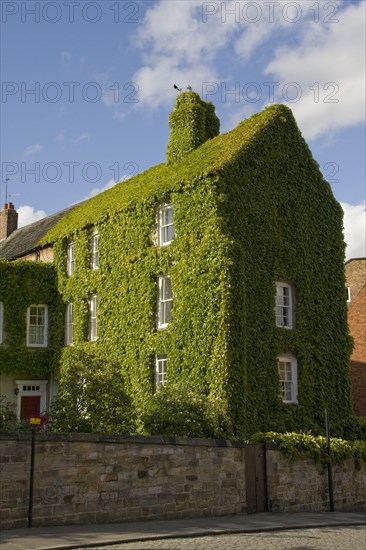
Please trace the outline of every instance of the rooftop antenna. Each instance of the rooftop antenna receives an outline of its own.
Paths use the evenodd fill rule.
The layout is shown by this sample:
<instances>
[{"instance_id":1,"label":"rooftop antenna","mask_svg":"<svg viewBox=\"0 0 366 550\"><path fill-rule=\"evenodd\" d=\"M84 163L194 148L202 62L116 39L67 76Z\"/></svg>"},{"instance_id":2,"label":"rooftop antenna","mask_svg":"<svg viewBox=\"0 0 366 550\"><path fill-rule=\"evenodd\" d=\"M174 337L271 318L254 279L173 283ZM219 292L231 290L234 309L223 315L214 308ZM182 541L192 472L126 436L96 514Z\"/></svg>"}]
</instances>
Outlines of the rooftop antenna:
<instances>
[{"instance_id":1,"label":"rooftop antenna","mask_svg":"<svg viewBox=\"0 0 366 550\"><path fill-rule=\"evenodd\" d=\"M9 192L11 191L8 191L8 183L10 180L10 178L8 176L5 180L5 203L8 203L11 197L17 197L21 195L19 194L15 194Z\"/></svg>"},{"instance_id":2,"label":"rooftop antenna","mask_svg":"<svg viewBox=\"0 0 366 550\"><path fill-rule=\"evenodd\" d=\"M5 203L9 202L8 201L8 189L7 191L8 185L8 181L10 181L10 178L7 177L5 180Z\"/></svg>"},{"instance_id":3,"label":"rooftop antenna","mask_svg":"<svg viewBox=\"0 0 366 550\"><path fill-rule=\"evenodd\" d=\"M18 193L16 194L12 194L9 192L7 193L8 199L9 201L9 198L13 197L17 197L22 196Z\"/></svg>"}]
</instances>

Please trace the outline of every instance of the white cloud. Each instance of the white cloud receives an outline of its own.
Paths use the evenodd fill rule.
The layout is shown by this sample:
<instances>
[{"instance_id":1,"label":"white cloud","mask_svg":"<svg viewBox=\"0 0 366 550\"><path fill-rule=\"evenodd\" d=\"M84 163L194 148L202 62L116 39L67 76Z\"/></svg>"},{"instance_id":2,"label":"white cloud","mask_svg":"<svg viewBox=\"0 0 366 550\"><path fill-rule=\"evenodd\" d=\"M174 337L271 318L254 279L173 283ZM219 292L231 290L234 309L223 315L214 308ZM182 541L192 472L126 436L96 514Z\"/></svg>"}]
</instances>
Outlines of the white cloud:
<instances>
[{"instance_id":1,"label":"white cloud","mask_svg":"<svg viewBox=\"0 0 366 550\"><path fill-rule=\"evenodd\" d=\"M61 129L59 133L57 134L56 139L58 141L64 141L66 137L67 131L66 129Z\"/></svg>"},{"instance_id":2,"label":"white cloud","mask_svg":"<svg viewBox=\"0 0 366 550\"><path fill-rule=\"evenodd\" d=\"M366 203L362 203L358 205L353 205L346 203L340 203L344 211L344 226L345 240L347 245L346 252L346 259L361 257L366 257Z\"/></svg>"},{"instance_id":3,"label":"white cloud","mask_svg":"<svg viewBox=\"0 0 366 550\"><path fill-rule=\"evenodd\" d=\"M112 179L107 182L107 184L103 187L95 187L81 200L87 200L94 197L104 191L113 187L118 182L116 182Z\"/></svg>"},{"instance_id":4,"label":"white cloud","mask_svg":"<svg viewBox=\"0 0 366 550\"><path fill-rule=\"evenodd\" d=\"M365 118L364 98L365 92L365 2L351 3L338 0L330 3L290 3L284 0L274 3L250 3L243 1L212 2L184 1L177 0L173 2L160 1L148 8L134 38L134 45L141 49L143 62L132 78L139 88L139 106L157 107L166 104L171 104L176 94L172 87L174 82L183 89L190 85L201 94L204 82L227 84L229 89L233 88L232 75L220 73L224 58L229 56L239 64L250 61L258 51L257 70L263 72L262 90L264 102L269 92L264 82L279 83L274 101L289 103L306 138L313 139L320 135L327 136L339 129L361 123ZM296 91L295 87L286 88L287 83L296 82L299 93L299 102L287 101L286 90L291 101ZM243 110L241 105L232 98L229 108L233 111ZM249 22L255 15L252 10L259 9L260 16L256 22ZM299 19L295 24L290 21L299 12ZM283 45L274 50L274 43ZM106 97L106 105L111 99Z\"/></svg>"},{"instance_id":5,"label":"white cloud","mask_svg":"<svg viewBox=\"0 0 366 550\"><path fill-rule=\"evenodd\" d=\"M40 144L29 145L24 151L22 156L27 157L31 155L42 151L43 150L43 146Z\"/></svg>"},{"instance_id":6,"label":"white cloud","mask_svg":"<svg viewBox=\"0 0 366 550\"><path fill-rule=\"evenodd\" d=\"M21 206L17 209L18 215L18 226L19 228L30 224L43 218L47 216L46 212L42 210L35 210L32 206L24 205L26 206Z\"/></svg>"},{"instance_id":7,"label":"white cloud","mask_svg":"<svg viewBox=\"0 0 366 550\"><path fill-rule=\"evenodd\" d=\"M124 105L124 101L126 98L131 99L137 99L137 93L134 93L133 87L135 83L126 83L123 87L111 77L113 76L107 71L105 72L96 74L95 79L97 83L101 86L102 91L101 102L108 108L113 108L113 117L117 119L123 119L127 114L123 112Z\"/></svg>"},{"instance_id":8,"label":"white cloud","mask_svg":"<svg viewBox=\"0 0 366 550\"><path fill-rule=\"evenodd\" d=\"M74 143L77 144L83 141L87 141L89 142L91 137L89 133L81 133L74 141Z\"/></svg>"},{"instance_id":9,"label":"white cloud","mask_svg":"<svg viewBox=\"0 0 366 550\"><path fill-rule=\"evenodd\" d=\"M227 24L223 24L220 17L213 18L204 23L202 15L202 2L177 0L173 2L159 2L147 10L145 18L140 26L136 36L134 45L143 49L144 65L133 75L133 80L139 87L139 104L155 107L165 103L170 103L176 94L173 89L174 82L183 89L190 85L194 90L201 91L203 82L215 82L219 79L214 63L216 55L228 42L233 26L239 27L235 22L235 17L228 20Z\"/></svg>"},{"instance_id":10,"label":"white cloud","mask_svg":"<svg viewBox=\"0 0 366 550\"><path fill-rule=\"evenodd\" d=\"M280 88L282 96L278 98L283 101L283 86L290 82L296 82L302 95L300 101L289 103L306 138L311 139L321 134L329 132L351 125L363 122L365 118L365 106L364 102L365 88L365 2L347 5L338 15L339 23L324 25L314 22L305 26L301 41L298 45L285 46L277 50L273 60L266 66L265 73L273 75L281 84ZM320 92L317 98L317 87Z\"/></svg>"}]
</instances>

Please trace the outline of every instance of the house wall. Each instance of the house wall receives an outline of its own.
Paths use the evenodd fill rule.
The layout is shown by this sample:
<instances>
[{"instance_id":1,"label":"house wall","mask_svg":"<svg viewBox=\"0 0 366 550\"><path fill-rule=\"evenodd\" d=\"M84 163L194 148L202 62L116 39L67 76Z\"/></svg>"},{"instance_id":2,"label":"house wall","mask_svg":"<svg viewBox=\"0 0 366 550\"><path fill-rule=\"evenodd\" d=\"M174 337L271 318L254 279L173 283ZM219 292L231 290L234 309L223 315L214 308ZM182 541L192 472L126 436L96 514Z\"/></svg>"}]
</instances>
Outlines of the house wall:
<instances>
[{"instance_id":1,"label":"house wall","mask_svg":"<svg viewBox=\"0 0 366 550\"><path fill-rule=\"evenodd\" d=\"M58 356L63 340L64 307L56 290L56 278L53 266L42 262L16 261L0 260L0 302L4 303L3 336L3 341L0 345L0 394L5 394L10 401L14 398L14 381L23 379L30 380L48 380L51 372L55 370L58 360ZM47 347L27 347L26 343L27 321L27 307L39 304L44 304L48 306L48 330Z\"/></svg>"},{"instance_id":2,"label":"house wall","mask_svg":"<svg viewBox=\"0 0 366 550\"><path fill-rule=\"evenodd\" d=\"M51 246L47 247L45 247L36 251L34 251L28 254L23 255L21 258L23 260L30 261L47 262L45 263L52 262L53 262L53 250Z\"/></svg>"},{"instance_id":3,"label":"house wall","mask_svg":"<svg viewBox=\"0 0 366 550\"><path fill-rule=\"evenodd\" d=\"M354 348L351 357L350 364L350 368L353 396L353 411L355 415L366 416L366 259L353 259L346 263L346 274L347 286L350 287L350 301L348 307L348 320L350 333L354 340Z\"/></svg>"},{"instance_id":4,"label":"house wall","mask_svg":"<svg viewBox=\"0 0 366 550\"><path fill-rule=\"evenodd\" d=\"M357 258L349 260L345 265L345 268L347 285L351 290L351 301L356 298L358 294L361 290L366 284L366 258Z\"/></svg>"},{"instance_id":5,"label":"house wall","mask_svg":"<svg viewBox=\"0 0 366 550\"><path fill-rule=\"evenodd\" d=\"M213 440L133 436L111 436L91 434L66 434L37 432L36 437L33 520L33 526L101 523L236 514L246 513L245 446L242 442ZM327 482L326 470L305 458L293 463L284 458L280 451L267 449L268 502L270 512L324 511L328 509ZM24 432L0 432L1 528L20 528L27 526L31 441L31 434ZM335 511L366 510L366 463L357 471L352 460L347 460L341 465L333 465Z\"/></svg>"},{"instance_id":6,"label":"house wall","mask_svg":"<svg viewBox=\"0 0 366 550\"><path fill-rule=\"evenodd\" d=\"M328 470L319 464L315 464L313 459L307 458L292 462L285 458L279 450L267 450L266 455L267 477L267 491L269 511L276 512L320 512L329 511ZM361 470L356 470L353 459L348 459L342 464L332 464L334 503L335 511L357 511L366 510L366 462L362 464Z\"/></svg>"},{"instance_id":7,"label":"house wall","mask_svg":"<svg viewBox=\"0 0 366 550\"><path fill-rule=\"evenodd\" d=\"M295 127L285 127L290 118L287 113L279 124L256 137L256 141L249 153L236 160L226 174L231 186L222 186L226 195L221 204L223 220L228 220L231 233L235 239L237 256L233 262L232 294L236 299L233 303L235 325L231 326L232 356L244 364L246 396L242 401L246 406L246 424L253 431L296 431L313 428L314 424L322 424L326 407L334 422L341 425L351 412L351 388L349 372L351 341L348 335L344 272L344 248L342 232L342 210L334 198L329 184L324 180L306 145ZM277 357L288 353L296 358L298 378L297 405L279 404L279 383ZM276 327L274 306L275 300L275 281L289 283L293 289L295 306L293 328Z\"/></svg>"}]
</instances>

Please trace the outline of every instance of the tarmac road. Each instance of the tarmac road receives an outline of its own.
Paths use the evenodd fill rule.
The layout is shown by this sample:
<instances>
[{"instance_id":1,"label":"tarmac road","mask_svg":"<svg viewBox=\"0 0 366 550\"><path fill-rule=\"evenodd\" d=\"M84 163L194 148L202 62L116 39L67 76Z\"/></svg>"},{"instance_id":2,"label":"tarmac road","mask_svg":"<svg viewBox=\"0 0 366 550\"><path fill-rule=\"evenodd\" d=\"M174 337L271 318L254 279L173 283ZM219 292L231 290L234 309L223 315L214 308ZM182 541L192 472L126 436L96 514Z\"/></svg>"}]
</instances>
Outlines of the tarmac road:
<instances>
[{"instance_id":1,"label":"tarmac road","mask_svg":"<svg viewBox=\"0 0 366 550\"><path fill-rule=\"evenodd\" d=\"M110 546L99 547L99 550L153 550L157 549L166 550L366 550L366 526L351 526L349 527L327 527L308 529L299 529L276 532L232 534L158 540L122 544Z\"/></svg>"}]
</instances>

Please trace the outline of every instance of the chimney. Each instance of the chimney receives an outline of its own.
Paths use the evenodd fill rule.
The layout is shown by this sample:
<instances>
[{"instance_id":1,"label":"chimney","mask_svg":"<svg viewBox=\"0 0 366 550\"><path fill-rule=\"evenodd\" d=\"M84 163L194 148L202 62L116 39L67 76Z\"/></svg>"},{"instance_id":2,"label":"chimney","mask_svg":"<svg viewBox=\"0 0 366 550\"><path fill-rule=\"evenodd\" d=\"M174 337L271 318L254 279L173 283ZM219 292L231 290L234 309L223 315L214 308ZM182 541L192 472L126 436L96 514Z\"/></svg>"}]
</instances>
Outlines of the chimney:
<instances>
[{"instance_id":1,"label":"chimney","mask_svg":"<svg viewBox=\"0 0 366 550\"><path fill-rule=\"evenodd\" d=\"M169 117L169 122L171 130L169 143L167 149L167 164L171 164L179 160L208 140L218 135L220 127L220 119L216 116L214 105L203 101L198 94L192 91L188 91L179 94L176 101L175 107Z\"/></svg>"},{"instance_id":2,"label":"chimney","mask_svg":"<svg viewBox=\"0 0 366 550\"><path fill-rule=\"evenodd\" d=\"M18 226L18 214L14 208L14 205L10 202L4 204L4 208L0 212L0 241L4 240L16 230Z\"/></svg>"}]
</instances>

